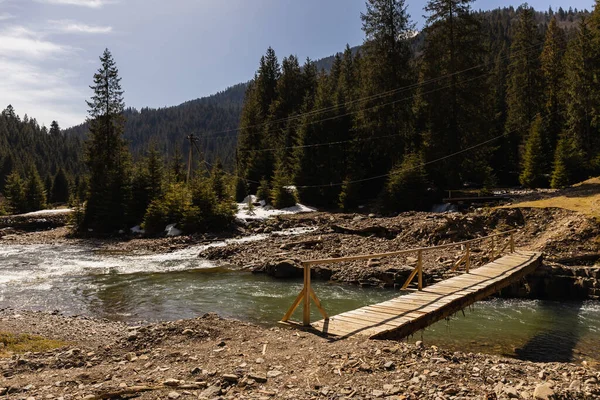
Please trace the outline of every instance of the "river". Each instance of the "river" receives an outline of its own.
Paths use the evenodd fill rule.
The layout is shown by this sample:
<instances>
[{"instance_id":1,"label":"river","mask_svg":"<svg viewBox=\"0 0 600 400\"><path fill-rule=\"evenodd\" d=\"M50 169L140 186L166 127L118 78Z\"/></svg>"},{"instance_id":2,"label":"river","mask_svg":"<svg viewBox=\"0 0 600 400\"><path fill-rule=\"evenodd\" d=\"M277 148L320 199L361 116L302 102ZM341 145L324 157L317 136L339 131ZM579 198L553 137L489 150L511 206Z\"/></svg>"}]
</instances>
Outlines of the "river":
<instances>
[{"instance_id":1,"label":"river","mask_svg":"<svg viewBox=\"0 0 600 400\"><path fill-rule=\"evenodd\" d=\"M72 315L86 315L131 323L149 322L196 317L209 312L265 325L276 324L301 289L302 282L276 280L266 276L236 271L197 257L206 246L197 246L165 254L150 255L107 253L94 248L76 245L12 245L3 243L0 247L0 308L26 309L51 311L56 310ZM535 361L576 361L586 359L600 360L600 302L556 302L550 301L493 299L478 303L447 321L440 321L408 340L423 340L427 344L462 351L493 353ZM330 315L388 299L398 295L396 291L314 282L314 288ZM259 235L237 241L265 240L266 236ZM227 242L218 242L209 246L223 246ZM297 234L297 231L287 231L282 234Z\"/></svg>"}]
</instances>

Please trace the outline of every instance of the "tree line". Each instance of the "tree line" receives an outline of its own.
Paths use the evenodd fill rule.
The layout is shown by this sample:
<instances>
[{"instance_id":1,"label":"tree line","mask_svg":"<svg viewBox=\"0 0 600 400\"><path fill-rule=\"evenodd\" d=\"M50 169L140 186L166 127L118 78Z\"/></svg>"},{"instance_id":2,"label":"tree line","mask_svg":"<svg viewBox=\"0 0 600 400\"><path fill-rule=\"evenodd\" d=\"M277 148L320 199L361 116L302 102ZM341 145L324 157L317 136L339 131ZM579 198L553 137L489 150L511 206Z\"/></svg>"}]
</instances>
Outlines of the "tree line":
<instances>
[{"instance_id":1,"label":"tree line","mask_svg":"<svg viewBox=\"0 0 600 400\"><path fill-rule=\"evenodd\" d=\"M404 0L368 0L361 18L366 39L358 52L348 48L334 57L330 72L319 71L310 59L301 65L294 54L279 60L271 47L261 59L255 77L247 89L241 120L236 159L238 197L258 191L268 200L295 201L287 187L295 185L301 201L318 206L346 209L373 202L388 210L423 208L443 190L471 186L489 188L499 186L560 187L600 173L600 97L597 88L600 71L600 6L598 1L593 12L565 11L538 13L527 5L481 13L472 12L470 0L429 0L425 7L426 25L417 38Z\"/></svg>"},{"instance_id":2,"label":"tree line","mask_svg":"<svg viewBox=\"0 0 600 400\"><path fill-rule=\"evenodd\" d=\"M20 117L10 104L0 114L0 194L4 194L4 200L0 195L0 215L9 211L21 213L45 208L49 204L63 204L68 202L72 193L85 190L80 179L83 169L81 159L82 139L64 135L57 121L52 121L49 129L44 126L40 126L36 120L27 116Z\"/></svg>"}]
</instances>

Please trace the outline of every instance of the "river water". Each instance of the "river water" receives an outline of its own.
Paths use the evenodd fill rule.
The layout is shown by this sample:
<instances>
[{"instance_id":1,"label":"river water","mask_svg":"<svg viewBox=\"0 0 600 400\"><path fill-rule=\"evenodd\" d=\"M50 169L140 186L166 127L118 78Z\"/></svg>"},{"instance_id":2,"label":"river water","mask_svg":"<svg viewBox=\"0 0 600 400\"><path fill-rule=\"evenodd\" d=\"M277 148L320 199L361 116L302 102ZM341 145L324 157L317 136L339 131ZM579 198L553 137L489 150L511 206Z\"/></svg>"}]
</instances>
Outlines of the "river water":
<instances>
[{"instance_id":1,"label":"river water","mask_svg":"<svg viewBox=\"0 0 600 400\"><path fill-rule=\"evenodd\" d=\"M209 312L271 326L280 319L301 289L302 282L276 280L266 276L235 271L197 257L206 246L197 246L167 254L147 255L108 253L89 247L73 245L8 245L3 243L0 247L0 308L44 310L59 310L67 314L86 315L134 323L197 317ZM586 359L600 360L600 302L558 302L535 300L511 300L495 299L478 303L449 320L439 322L408 340L424 340L426 344L463 351L494 353L536 361L574 361ZM330 315L396 297L399 293L392 290L370 289L319 282L314 282L315 289ZM267 236L254 236L240 241L263 240ZM225 241L209 246L224 246ZM288 231L282 234L295 234L300 232Z\"/></svg>"}]
</instances>

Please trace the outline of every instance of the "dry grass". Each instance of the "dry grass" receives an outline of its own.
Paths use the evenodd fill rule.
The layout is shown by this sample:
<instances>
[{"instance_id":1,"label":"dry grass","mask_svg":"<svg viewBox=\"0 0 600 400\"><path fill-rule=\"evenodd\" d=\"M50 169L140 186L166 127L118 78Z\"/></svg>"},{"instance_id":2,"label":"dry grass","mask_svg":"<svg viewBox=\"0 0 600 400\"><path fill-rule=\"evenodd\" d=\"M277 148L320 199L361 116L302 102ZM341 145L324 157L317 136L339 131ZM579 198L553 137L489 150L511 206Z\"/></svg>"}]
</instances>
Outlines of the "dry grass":
<instances>
[{"instance_id":1,"label":"dry grass","mask_svg":"<svg viewBox=\"0 0 600 400\"><path fill-rule=\"evenodd\" d=\"M45 338L38 336L26 334L18 334L18 335L0 332L0 357L9 357L13 354L17 353L36 352L41 352L62 347L68 344L67 343L60 341Z\"/></svg>"},{"instance_id":2,"label":"dry grass","mask_svg":"<svg viewBox=\"0 0 600 400\"><path fill-rule=\"evenodd\" d=\"M508 208L561 208L581 213L589 216L595 218L600 222L600 177L596 177L572 186L572 187L562 190L553 195L537 200L519 202L506 207Z\"/></svg>"}]
</instances>

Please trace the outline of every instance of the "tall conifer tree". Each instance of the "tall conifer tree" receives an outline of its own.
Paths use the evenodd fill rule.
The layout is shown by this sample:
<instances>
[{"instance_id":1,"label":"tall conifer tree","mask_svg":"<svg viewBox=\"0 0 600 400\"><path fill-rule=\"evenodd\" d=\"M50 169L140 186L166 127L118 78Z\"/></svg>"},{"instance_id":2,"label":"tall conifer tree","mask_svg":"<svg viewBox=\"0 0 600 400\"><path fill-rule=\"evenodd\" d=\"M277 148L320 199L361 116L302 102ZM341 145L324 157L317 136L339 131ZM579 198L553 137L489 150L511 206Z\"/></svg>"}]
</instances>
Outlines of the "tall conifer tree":
<instances>
[{"instance_id":1,"label":"tall conifer tree","mask_svg":"<svg viewBox=\"0 0 600 400\"><path fill-rule=\"evenodd\" d=\"M421 84L416 102L420 130L424 135L423 141L427 144L428 159L436 159L454 153L471 144L485 139L484 131L488 133L491 107L486 107L487 87L485 80L481 79L483 68L473 68L483 62L482 34L480 23L471 13L470 4L473 0L430 0L424 9L429 13L425 30L426 35L419 79ZM432 174L438 182L448 187L457 187L463 180L484 182L488 171L489 157L484 148L465 157L460 156L435 164L432 168Z\"/></svg>"},{"instance_id":2,"label":"tall conifer tree","mask_svg":"<svg viewBox=\"0 0 600 400\"><path fill-rule=\"evenodd\" d=\"M367 0L365 13L361 14L362 28L366 37L362 48L360 97L371 99L361 103L361 110L356 117L356 142L351 156L355 161L350 179L364 178L387 173L391 168L403 156L406 139L411 133L411 104L403 99L411 94L406 91L394 92L389 96L377 97L382 94L409 85L414 80L411 65L412 50L408 39L415 33L404 0ZM356 188L345 188L345 190L357 193L364 199L372 199L380 193L386 183L383 179L367 181ZM366 147L362 141L378 136L386 136L386 140L371 140Z\"/></svg>"},{"instance_id":3,"label":"tall conifer tree","mask_svg":"<svg viewBox=\"0 0 600 400\"><path fill-rule=\"evenodd\" d=\"M548 154L553 154L556 147L559 133L561 132L564 124L564 99L563 92L565 75L564 64L564 55L566 48L566 40L564 31L559 27L555 17L553 17L550 22L546 35L544 46L541 56L541 67L544 79L544 92L545 102L544 115L546 118L547 136L544 140L544 148ZM550 166L546 164L546 168Z\"/></svg>"},{"instance_id":4,"label":"tall conifer tree","mask_svg":"<svg viewBox=\"0 0 600 400\"><path fill-rule=\"evenodd\" d=\"M519 9L519 19L511 49L511 61L509 68L507 95L508 114L505 129L507 136L507 147L505 151L506 161L514 171L518 171L521 157L521 145L526 138L531 124L536 114L540 112L542 107L542 79L540 71L540 47L541 41L533 9L526 4Z\"/></svg>"},{"instance_id":5,"label":"tall conifer tree","mask_svg":"<svg viewBox=\"0 0 600 400\"><path fill-rule=\"evenodd\" d=\"M81 228L99 233L110 233L125 227L128 221L126 212L130 194L130 156L125 142L123 138L124 124L124 100L117 68L111 53L107 48L100 58L101 66L94 76L94 83L90 88L95 92L88 103L90 135L87 142L86 161L90 173L88 198L83 221Z\"/></svg>"}]
</instances>

